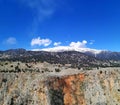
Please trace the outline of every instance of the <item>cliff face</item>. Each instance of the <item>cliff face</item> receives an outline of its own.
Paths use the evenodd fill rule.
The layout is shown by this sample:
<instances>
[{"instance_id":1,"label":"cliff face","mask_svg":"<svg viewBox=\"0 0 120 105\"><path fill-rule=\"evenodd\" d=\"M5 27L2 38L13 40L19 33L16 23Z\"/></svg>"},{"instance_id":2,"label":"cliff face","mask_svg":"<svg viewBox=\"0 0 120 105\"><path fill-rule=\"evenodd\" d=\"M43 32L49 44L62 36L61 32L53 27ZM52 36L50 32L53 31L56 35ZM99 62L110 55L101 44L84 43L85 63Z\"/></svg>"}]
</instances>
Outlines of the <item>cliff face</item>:
<instances>
[{"instance_id":1,"label":"cliff face","mask_svg":"<svg viewBox=\"0 0 120 105\"><path fill-rule=\"evenodd\" d=\"M109 70L94 71L90 71L81 73L76 75L68 76L60 78L56 77L56 78L49 79L50 81L49 91L50 90L52 90L53 95L51 100L51 105L63 105L64 102L64 105L120 105L120 71L118 70L111 70L107 69ZM58 101L56 103L54 99L54 98L56 99L57 97ZM59 96L58 94L59 92ZM61 97L63 98L60 98Z\"/></svg>"},{"instance_id":2,"label":"cliff face","mask_svg":"<svg viewBox=\"0 0 120 105\"><path fill-rule=\"evenodd\" d=\"M0 105L120 105L120 71L119 69L115 69L109 70L111 69L106 69L104 70L103 70L84 71L78 74L65 76L56 77L51 76L47 77L43 76L38 73L0 73Z\"/></svg>"},{"instance_id":3,"label":"cliff face","mask_svg":"<svg viewBox=\"0 0 120 105\"><path fill-rule=\"evenodd\" d=\"M1 73L0 76L0 105L48 105L47 89L45 85L44 86L44 81L40 75L35 73L36 74L32 73L33 74L27 73Z\"/></svg>"}]
</instances>

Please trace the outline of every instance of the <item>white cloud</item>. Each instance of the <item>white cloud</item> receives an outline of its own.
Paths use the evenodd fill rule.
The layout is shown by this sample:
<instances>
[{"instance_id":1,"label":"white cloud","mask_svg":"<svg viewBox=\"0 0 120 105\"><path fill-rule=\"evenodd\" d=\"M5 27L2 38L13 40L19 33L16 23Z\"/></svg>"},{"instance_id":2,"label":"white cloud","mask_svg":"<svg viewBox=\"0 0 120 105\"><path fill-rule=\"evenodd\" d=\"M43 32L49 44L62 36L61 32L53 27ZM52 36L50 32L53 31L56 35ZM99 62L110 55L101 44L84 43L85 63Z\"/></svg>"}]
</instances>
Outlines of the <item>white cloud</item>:
<instances>
[{"instance_id":1,"label":"white cloud","mask_svg":"<svg viewBox=\"0 0 120 105\"><path fill-rule=\"evenodd\" d=\"M72 42L70 43L70 47L81 48L82 48L86 47L87 41L85 40L81 41L83 42L78 41L76 42Z\"/></svg>"},{"instance_id":2,"label":"white cloud","mask_svg":"<svg viewBox=\"0 0 120 105\"><path fill-rule=\"evenodd\" d=\"M59 46L61 43L62 42L54 42L54 46Z\"/></svg>"},{"instance_id":3,"label":"white cloud","mask_svg":"<svg viewBox=\"0 0 120 105\"><path fill-rule=\"evenodd\" d=\"M32 10L32 13L33 11L35 15L34 15L37 20L35 20L39 22L42 21L47 18L51 17L56 11L59 7L61 4L62 6L62 2L64 1L58 0L18 0L19 2L28 7Z\"/></svg>"},{"instance_id":4,"label":"white cloud","mask_svg":"<svg viewBox=\"0 0 120 105\"><path fill-rule=\"evenodd\" d=\"M29 33L33 34L37 32L35 31L37 31L39 26L42 24L39 24L43 22L47 19L53 18L52 17L58 10L68 7L67 4L68 6L68 0L9 0L11 1L19 3L20 6L21 4L22 8L29 9L31 11L32 19L31 26L30 24L31 30L30 30L31 32Z\"/></svg>"},{"instance_id":5,"label":"white cloud","mask_svg":"<svg viewBox=\"0 0 120 105\"><path fill-rule=\"evenodd\" d=\"M17 43L17 42L16 38L12 37L10 37L3 43L13 45Z\"/></svg>"},{"instance_id":6,"label":"white cloud","mask_svg":"<svg viewBox=\"0 0 120 105\"><path fill-rule=\"evenodd\" d=\"M91 40L89 44L91 45L94 44L95 40Z\"/></svg>"},{"instance_id":7,"label":"white cloud","mask_svg":"<svg viewBox=\"0 0 120 105\"><path fill-rule=\"evenodd\" d=\"M42 39L39 37L37 38L32 39L31 44L31 46L35 46L36 45L41 46L45 46L45 47L50 45L52 42L50 39Z\"/></svg>"}]
</instances>

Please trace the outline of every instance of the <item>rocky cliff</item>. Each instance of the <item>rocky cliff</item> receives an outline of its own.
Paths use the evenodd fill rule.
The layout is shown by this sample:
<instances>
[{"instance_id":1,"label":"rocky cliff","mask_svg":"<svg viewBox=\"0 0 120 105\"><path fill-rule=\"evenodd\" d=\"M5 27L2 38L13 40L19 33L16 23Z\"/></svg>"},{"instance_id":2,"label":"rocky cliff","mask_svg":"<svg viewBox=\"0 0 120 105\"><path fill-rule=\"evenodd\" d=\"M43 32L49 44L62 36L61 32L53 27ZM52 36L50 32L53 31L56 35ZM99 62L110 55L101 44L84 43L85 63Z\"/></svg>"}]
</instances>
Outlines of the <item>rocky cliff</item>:
<instances>
[{"instance_id":1,"label":"rocky cliff","mask_svg":"<svg viewBox=\"0 0 120 105\"><path fill-rule=\"evenodd\" d=\"M0 105L120 105L120 69L118 68L108 68L99 70L82 71L78 74L62 76L48 76L42 75L38 73L28 73L30 72L22 73L0 73Z\"/></svg>"}]
</instances>

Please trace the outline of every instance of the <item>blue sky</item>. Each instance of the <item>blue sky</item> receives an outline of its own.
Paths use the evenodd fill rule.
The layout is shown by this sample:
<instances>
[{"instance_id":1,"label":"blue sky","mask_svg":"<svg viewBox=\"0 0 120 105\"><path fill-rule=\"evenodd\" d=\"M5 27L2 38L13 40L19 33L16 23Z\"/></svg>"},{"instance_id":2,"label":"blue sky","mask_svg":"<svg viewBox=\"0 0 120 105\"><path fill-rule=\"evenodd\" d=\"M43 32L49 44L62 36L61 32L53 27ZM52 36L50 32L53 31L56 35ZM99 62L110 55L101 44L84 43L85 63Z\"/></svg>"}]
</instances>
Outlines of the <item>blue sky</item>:
<instances>
[{"instance_id":1,"label":"blue sky","mask_svg":"<svg viewBox=\"0 0 120 105\"><path fill-rule=\"evenodd\" d=\"M48 48L56 46L68 46L73 45L79 47L84 47L96 49L105 49L115 51L120 51L119 47L120 43L119 38L120 40L120 0L62 0L8 0L0 0L0 50L4 50L14 48L37 49Z\"/></svg>"}]
</instances>

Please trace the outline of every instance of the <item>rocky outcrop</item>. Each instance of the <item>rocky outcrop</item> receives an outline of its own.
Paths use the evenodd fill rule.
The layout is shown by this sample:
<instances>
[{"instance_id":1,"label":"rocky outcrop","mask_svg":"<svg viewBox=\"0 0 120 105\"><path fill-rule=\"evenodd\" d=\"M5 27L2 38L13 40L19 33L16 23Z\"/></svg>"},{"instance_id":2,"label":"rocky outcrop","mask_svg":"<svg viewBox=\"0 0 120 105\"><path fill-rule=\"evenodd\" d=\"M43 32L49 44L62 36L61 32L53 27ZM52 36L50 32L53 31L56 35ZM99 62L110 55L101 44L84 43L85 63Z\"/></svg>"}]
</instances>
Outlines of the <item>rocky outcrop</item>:
<instances>
[{"instance_id":1,"label":"rocky outcrop","mask_svg":"<svg viewBox=\"0 0 120 105\"><path fill-rule=\"evenodd\" d=\"M44 84L44 81L41 76L39 79L39 74L21 73L1 73L0 76L0 105L48 105L47 88L46 87Z\"/></svg>"},{"instance_id":2,"label":"rocky outcrop","mask_svg":"<svg viewBox=\"0 0 120 105\"><path fill-rule=\"evenodd\" d=\"M22 73L0 73L0 105L120 105L120 69L114 68L107 68L109 69L99 70L85 71L81 71L81 73L72 75L60 76L48 76L42 75L38 73L28 73L30 72Z\"/></svg>"},{"instance_id":3,"label":"rocky outcrop","mask_svg":"<svg viewBox=\"0 0 120 105\"><path fill-rule=\"evenodd\" d=\"M53 92L49 94L52 94L51 103L51 105L120 105L120 71L116 69L117 70L111 70L107 69L109 70L93 71L84 72L76 75L67 76L60 78L57 77L50 79L49 84L49 89L50 93L51 91ZM55 101L56 100L58 101Z\"/></svg>"}]
</instances>

